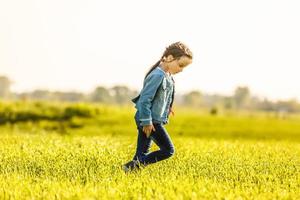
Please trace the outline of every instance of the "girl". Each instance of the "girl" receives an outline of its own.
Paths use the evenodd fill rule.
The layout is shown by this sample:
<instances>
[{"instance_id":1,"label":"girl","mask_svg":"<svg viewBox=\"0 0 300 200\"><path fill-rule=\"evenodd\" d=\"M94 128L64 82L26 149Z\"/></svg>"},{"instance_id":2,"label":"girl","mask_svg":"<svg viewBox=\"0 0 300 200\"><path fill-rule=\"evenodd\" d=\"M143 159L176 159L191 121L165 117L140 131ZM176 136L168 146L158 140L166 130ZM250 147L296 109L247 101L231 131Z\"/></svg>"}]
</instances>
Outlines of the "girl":
<instances>
[{"instance_id":1,"label":"girl","mask_svg":"<svg viewBox=\"0 0 300 200\"><path fill-rule=\"evenodd\" d=\"M173 114L172 107L174 99L174 82L172 75L183 71L186 66L192 63L193 54L192 53L187 46L180 42L176 42L167 47L161 58L148 72L145 77L143 87L140 93L141 94L132 100L135 104L137 111L134 118L138 129L138 135L136 152L133 158L133 160L127 163L122 166L124 171L127 172L140 168L140 167L166 159L170 157L174 154L174 146L170 137L164 127L168 122L169 114ZM149 153L150 146L152 141L154 141L159 146L160 150Z\"/></svg>"}]
</instances>

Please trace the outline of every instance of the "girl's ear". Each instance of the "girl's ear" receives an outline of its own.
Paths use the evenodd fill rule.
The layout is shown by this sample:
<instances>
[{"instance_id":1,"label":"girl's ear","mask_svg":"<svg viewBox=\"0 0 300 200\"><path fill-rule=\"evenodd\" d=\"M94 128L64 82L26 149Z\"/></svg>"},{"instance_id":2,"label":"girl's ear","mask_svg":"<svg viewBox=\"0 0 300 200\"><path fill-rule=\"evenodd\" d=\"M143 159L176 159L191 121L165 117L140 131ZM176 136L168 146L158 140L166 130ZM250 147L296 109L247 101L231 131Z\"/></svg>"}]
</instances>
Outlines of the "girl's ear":
<instances>
[{"instance_id":1,"label":"girl's ear","mask_svg":"<svg viewBox=\"0 0 300 200\"><path fill-rule=\"evenodd\" d=\"M172 55L168 55L166 58L166 62L170 62L173 61L174 57Z\"/></svg>"}]
</instances>

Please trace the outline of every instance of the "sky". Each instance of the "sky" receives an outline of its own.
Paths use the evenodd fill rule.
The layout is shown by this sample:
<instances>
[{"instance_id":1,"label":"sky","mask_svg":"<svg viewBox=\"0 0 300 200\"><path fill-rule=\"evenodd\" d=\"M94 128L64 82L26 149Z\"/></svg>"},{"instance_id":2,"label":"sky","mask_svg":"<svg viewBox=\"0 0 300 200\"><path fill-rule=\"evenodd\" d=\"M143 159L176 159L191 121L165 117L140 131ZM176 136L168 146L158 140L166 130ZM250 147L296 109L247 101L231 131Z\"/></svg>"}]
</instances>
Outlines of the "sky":
<instances>
[{"instance_id":1,"label":"sky","mask_svg":"<svg viewBox=\"0 0 300 200\"><path fill-rule=\"evenodd\" d=\"M166 47L173 42L181 41L189 47L194 55L193 63L175 77L177 92L182 93L195 90L210 94L232 95L236 86L247 86L254 96L276 100L296 99L300 101L300 2L289 0L226 0L193 1L189 0L182 1L172 0L153 0L149 1L139 0L112 0L106 1L92 0L0 0L0 75L9 77L13 81L12 90L17 92L41 89L68 91L90 92L99 85L109 87L116 85L126 85L132 89L141 90L144 76L147 71L161 56Z\"/></svg>"}]
</instances>

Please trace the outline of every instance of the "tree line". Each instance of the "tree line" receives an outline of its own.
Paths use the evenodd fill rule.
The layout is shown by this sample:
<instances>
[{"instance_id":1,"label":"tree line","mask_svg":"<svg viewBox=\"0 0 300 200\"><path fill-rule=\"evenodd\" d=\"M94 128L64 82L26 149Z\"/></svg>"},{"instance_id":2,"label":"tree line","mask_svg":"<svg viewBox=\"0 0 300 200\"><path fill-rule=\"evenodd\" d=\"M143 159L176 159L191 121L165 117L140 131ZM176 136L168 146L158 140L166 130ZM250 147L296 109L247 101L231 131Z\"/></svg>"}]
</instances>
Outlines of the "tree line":
<instances>
[{"instance_id":1,"label":"tree line","mask_svg":"<svg viewBox=\"0 0 300 200\"><path fill-rule=\"evenodd\" d=\"M250 110L274 111L283 113L288 112L293 113L300 112L300 104L296 99L272 101L265 98L262 99L252 95L250 89L246 86L237 86L232 95L224 96L226 95L214 94L212 95L203 93L198 90L190 91L183 94L175 94L175 101L176 105L200 108L210 108L212 113L214 113L221 109ZM0 99L21 100L36 100L57 101L80 102L97 102L105 104L113 104L124 105L132 103L131 99L137 95L138 95L138 91L131 89L124 85L117 85L109 88L102 86L98 86L90 93L53 91L45 90L36 90L29 92L17 93L10 91L11 81L6 76L0 76Z\"/></svg>"}]
</instances>

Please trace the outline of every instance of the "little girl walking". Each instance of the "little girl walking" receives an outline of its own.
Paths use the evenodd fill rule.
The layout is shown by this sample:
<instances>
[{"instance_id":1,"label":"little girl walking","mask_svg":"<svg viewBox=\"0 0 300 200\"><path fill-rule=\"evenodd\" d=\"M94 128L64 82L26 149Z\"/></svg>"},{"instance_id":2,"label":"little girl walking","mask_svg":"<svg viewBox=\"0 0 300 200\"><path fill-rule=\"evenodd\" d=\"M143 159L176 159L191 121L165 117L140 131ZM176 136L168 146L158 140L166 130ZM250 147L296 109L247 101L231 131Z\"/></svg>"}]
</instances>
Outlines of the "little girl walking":
<instances>
[{"instance_id":1,"label":"little girl walking","mask_svg":"<svg viewBox=\"0 0 300 200\"><path fill-rule=\"evenodd\" d=\"M167 131L163 126L168 123L169 114L173 114L172 107L174 99L174 81L172 75L182 72L185 67L192 63L193 54L186 45L180 42L176 42L167 47L161 58L147 73L144 80L143 86L140 95L131 100L135 103L136 112L134 116L138 131L137 145L136 152L132 160L122 166L124 171L127 172L140 168L140 167L166 159L172 156L175 151L172 141ZM156 143L160 149L149 153L152 141Z\"/></svg>"}]
</instances>

